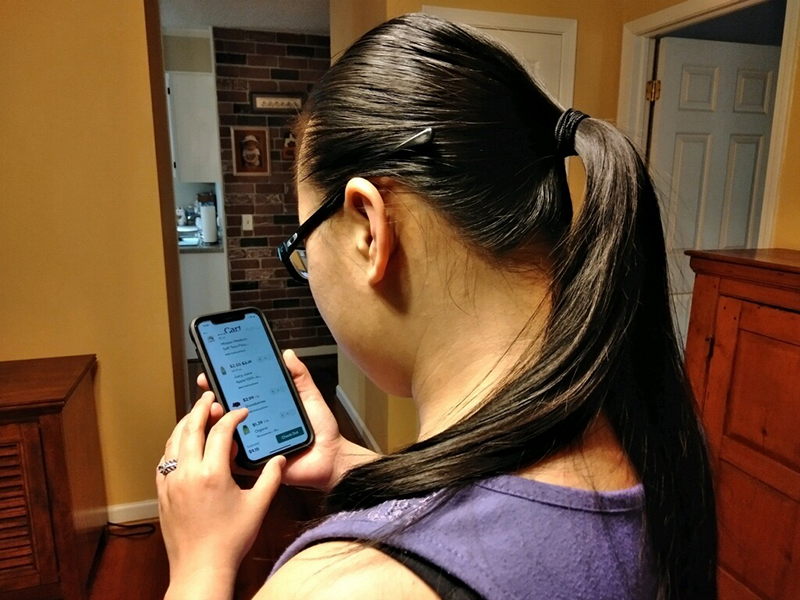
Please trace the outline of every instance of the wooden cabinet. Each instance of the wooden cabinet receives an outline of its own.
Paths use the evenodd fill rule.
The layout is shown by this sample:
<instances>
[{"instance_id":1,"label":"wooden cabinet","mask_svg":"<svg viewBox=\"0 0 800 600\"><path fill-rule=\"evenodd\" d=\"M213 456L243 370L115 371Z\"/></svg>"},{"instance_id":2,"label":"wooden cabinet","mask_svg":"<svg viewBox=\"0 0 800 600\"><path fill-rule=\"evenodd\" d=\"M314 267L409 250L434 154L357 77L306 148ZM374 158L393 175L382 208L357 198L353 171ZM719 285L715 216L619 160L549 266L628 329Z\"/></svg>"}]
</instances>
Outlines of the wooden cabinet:
<instances>
[{"instance_id":1,"label":"wooden cabinet","mask_svg":"<svg viewBox=\"0 0 800 600\"><path fill-rule=\"evenodd\" d=\"M87 580L106 524L107 514L103 471L93 393L93 373L96 361L93 355L46 359L0 362L0 600L40 599L85 599Z\"/></svg>"},{"instance_id":2,"label":"wooden cabinet","mask_svg":"<svg viewBox=\"0 0 800 600\"><path fill-rule=\"evenodd\" d=\"M696 274L686 353L687 366L692 386L699 401L715 464L719 518L719 575L720 599L795 600L800 597L800 252L784 250L741 250L733 251L690 251L691 265Z\"/></svg>"}]
</instances>

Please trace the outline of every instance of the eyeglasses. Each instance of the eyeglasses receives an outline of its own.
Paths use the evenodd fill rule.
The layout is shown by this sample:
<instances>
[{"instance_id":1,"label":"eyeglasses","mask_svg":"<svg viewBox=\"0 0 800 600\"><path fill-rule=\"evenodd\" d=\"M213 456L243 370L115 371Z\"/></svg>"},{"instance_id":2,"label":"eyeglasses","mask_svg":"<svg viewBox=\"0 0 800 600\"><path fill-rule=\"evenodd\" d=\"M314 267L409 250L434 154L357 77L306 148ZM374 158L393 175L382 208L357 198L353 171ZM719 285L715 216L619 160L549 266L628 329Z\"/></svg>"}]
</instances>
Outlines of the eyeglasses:
<instances>
[{"instance_id":1,"label":"eyeglasses","mask_svg":"<svg viewBox=\"0 0 800 600\"><path fill-rule=\"evenodd\" d=\"M302 284L308 285L308 266L305 245L305 240L318 226L335 213L343 206L345 197L345 188L343 187L327 200L284 242L278 246L277 253L278 257L293 279ZM403 142L390 152L389 157L403 150L420 147L431 142L433 138L433 129L428 127Z\"/></svg>"}]
</instances>

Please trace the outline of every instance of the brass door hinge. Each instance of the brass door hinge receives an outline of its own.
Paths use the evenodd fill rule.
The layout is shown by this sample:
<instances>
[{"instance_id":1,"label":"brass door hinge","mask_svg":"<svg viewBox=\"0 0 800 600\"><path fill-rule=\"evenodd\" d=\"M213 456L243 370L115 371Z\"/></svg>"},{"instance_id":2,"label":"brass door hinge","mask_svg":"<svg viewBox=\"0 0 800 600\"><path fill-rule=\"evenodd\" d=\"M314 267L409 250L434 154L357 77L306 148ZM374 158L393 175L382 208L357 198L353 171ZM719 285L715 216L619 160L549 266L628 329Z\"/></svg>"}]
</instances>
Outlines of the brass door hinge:
<instances>
[{"instance_id":1,"label":"brass door hinge","mask_svg":"<svg viewBox=\"0 0 800 600\"><path fill-rule=\"evenodd\" d=\"M646 100L649 102L655 102L660 98L661 94L661 80L652 80L647 82L646 87Z\"/></svg>"}]
</instances>

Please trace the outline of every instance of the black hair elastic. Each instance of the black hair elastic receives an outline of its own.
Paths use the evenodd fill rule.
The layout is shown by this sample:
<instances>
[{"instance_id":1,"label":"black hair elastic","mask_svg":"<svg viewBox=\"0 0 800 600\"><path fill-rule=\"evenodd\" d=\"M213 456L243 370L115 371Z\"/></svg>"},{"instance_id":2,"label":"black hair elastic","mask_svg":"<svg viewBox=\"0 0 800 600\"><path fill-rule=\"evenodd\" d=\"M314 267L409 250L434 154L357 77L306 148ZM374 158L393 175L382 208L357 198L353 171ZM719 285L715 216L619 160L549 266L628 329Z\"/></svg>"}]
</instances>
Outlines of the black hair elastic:
<instances>
[{"instance_id":1,"label":"black hair elastic","mask_svg":"<svg viewBox=\"0 0 800 600\"><path fill-rule=\"evenodd\" d=\"M589 115L575 109L569 108L561 114L556 124L555 129L556 153L562 157L577 156L574 146L574 139L575 133L580 122L584 119L589 118Z\"/></svg>"}]
</instances>

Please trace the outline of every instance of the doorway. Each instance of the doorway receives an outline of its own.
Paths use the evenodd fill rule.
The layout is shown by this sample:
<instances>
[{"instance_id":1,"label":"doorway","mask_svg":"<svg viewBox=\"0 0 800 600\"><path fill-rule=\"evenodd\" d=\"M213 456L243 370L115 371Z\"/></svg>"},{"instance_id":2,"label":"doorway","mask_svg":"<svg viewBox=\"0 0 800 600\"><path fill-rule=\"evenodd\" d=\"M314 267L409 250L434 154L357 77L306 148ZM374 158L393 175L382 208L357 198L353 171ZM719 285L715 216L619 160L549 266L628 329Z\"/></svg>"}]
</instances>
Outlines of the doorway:
<instances>
[{"instance_id":1,"label":"doorway","mask_svg":"<svg viewBox=\"0 0 800 600\"><path fill-rule=\"evenodd\" d=\"M785 0L770 1L674 31L656 40L653 81L650 97L650 129L647 139L646 156L661 199L673 305L681 340L686 340L694 279L685 251L691 249L719 249L752 248L757 245L784 22Z\"/></svg>"},{"instance_id":2,"label":"doorway","mask_svg":"<svg viewBox=\"0 0 800 600\"><path fill-rule=\"evenodd\" d=\"M688 327L693 275L683 251L692 248L751 248L771 245L791 86L797 52L796 44L800 7L800 0L717 0L712 4L691 0L624 25L618 124L646 154L662 201L662 212L669 255L672 298L680 335L685 342Z\"/></svg>"}]
</instances>

